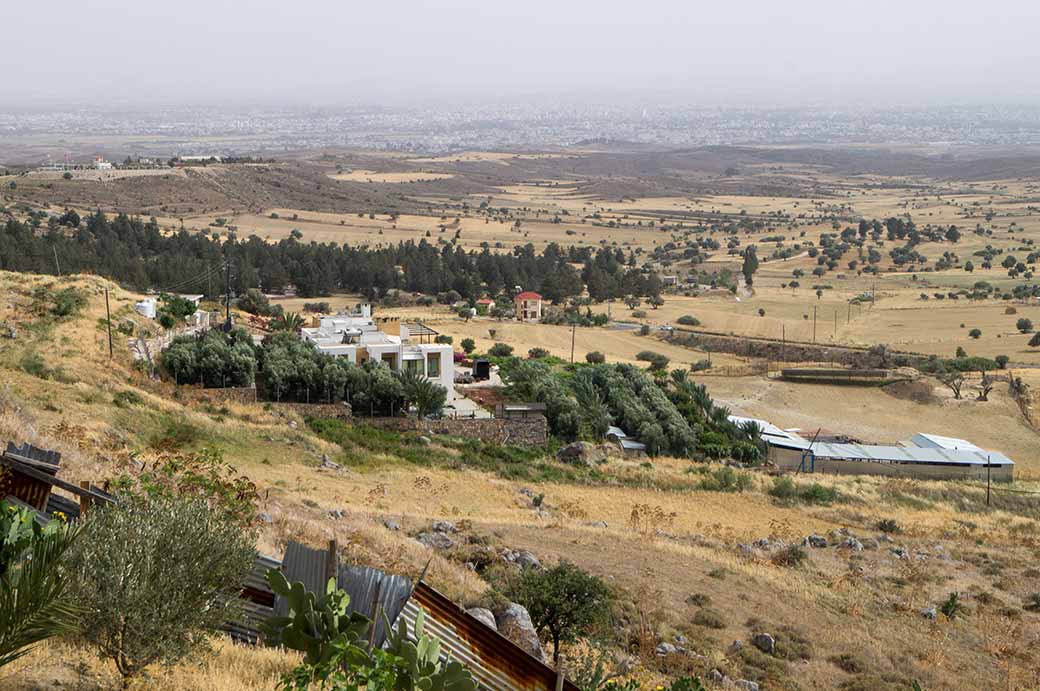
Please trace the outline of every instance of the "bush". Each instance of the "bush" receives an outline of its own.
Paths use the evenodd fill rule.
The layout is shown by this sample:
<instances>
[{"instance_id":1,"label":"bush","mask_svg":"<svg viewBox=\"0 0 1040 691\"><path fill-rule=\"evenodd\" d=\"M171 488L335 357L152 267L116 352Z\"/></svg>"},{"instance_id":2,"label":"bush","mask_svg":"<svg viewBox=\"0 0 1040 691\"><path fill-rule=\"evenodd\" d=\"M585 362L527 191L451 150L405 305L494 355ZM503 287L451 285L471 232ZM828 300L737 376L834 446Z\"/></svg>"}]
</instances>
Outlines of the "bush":
<instances>
[{"instance_id":1,"label":"bush","mask_svg":"<svg viewBox=\"0 0 1040 691\"><path fill-rule=\"evenodd\" d=\"M708 628L715 629L726 629L726 624L722 614L715 610L710 608L701 608L694 616L692 620L694 624Z\"/></svg>"},{"instance_id":2,"label":"bush","mask_svg":"<svg viewBox=\"0 0 1040 691\"><path fill-rule=\"evenodd\" d=\"M471 338L465 338L459 343L465 353L469 355L473 353L476 347L474 340Z\"/></svg>"},{"instance_id":3,"label":"bush","mask_svg":"<svg viewBox=\"0 0 1040 691\"><path fill-rule=\"evenodd\" d=\"M596 364L600 364L604 363L606 359L604 353L597 351L593 351L586 354L585 358L587 363Z\"/></svg>"},{"instance_id":4,"label":"bush","mask_svg":"<svg viewBox=\"0 0 1040 691\"><path fill-rule=\"evenodd\" d=\"M71 566L79 575L75 588L76 599L86 607L79 638L96 648L100 656L113 660L125 686L154 663L172 664L186 658L195 659L209 647L209 638L224 622L235 619L240 608L239 592L255 556L252 541L239 528L223 518L204 501L161 497L125 496L119 505L96 506L84 523L82 539L78 540L71 556Z\"/></svg>"},{"instance_id":5,"label":"bush","mask_svg":"<svg viewBox=\"0 0 1040 691\"><path fill-rule=\"evenodd\" d=\"M435 337L435 343L440 344L453 344L453 337L449 335L440 334Z\"/></svg>"},{"instance_id":6,"label":"bush","mask_svg":"<svg viewBox=\"0 0 1040 691\"><path fill-rule=\"evenodd\" d=\"M670 361L666 356L649 350L637 352L636 359L641 361L650 362L650 370L664 370L668 365Z\"/></svg>"},{"instance_id":7,"label":"bush","mask_svg":"<svg viewBox=\"0 0 1040 691\"><path fill-rule=\"evenodd\" d=\"M631 313L633 318L641 319L647 317L647 312L644 310L635 310Z\"/></svg>"},{"instance_id":8,"label":"bush","mask_svg":"<svg viewBox=\"0 0 1040 691\"><path fill-rule=\"evenodd\" d=\"M611 591L601 579L564 560L556 566L545 570L530 569L523 571L506 586L506 595L526 608L537 631L543 635L547 635L553 641L553 660L558 662L561 643L572 641L592 630L596 625L605 622L613 599Z\"/></svg>"},{"instance_id":9,"label":"bush","mask_svg":"<svg viewBox=\"0 0 1040 691\"><path fill-rule=\"evenodd\" d=\"M650 326L646 324L640 325L639 334L642 336L646 336L650 334Z\"/></svg>"},{"instance_id":10,"label":"bush","mask_svg":"<svg viewBox=\"0 0 1040 691\"><path fill-rule=\"evenodd\" d=\"M80 312L87 303L87 298L79 290L70 287L60 291L53 296L53 306L50 312L57 317L69 317L74 316Z\"/></svg>"},{"instance_id":11,"label":"bush","mask_svg":"<svg viewBox=\"0 0 1040 691\"><path fill-rule=\"evenodd\" d=\"M876 526L879 531L890 534L898 534L902 532L902 530L898 523L893 519L880 519Z\"/></svg>"},{"instance_id":12,"label":"bush","mask_svg":"<svg viewBox=\"0 0 1040 691\"><path fill-rule=\"evenodd\" d=\"M512 355L514 351L513 346L502 343L496 343L488 350L488 354L495 357L508 357Z\"/></svg>"},{"instance_id":13,"label":"bush","mask_svg":"<svg viewBox=\"0 0 1040 691\"><path fill-rule=\"evenodd\" d=\"M701 323L697 318L691 315L682 315L676 320L678 324L686 326L699 326Z\"/></svg>"},{"instance_id":14,"label":"bush","mask_svg":"<svg viewBox=\"0 0 1040 691\"><path fill-rule=\"evenodd\" d=\"M969 336L974 339L978 339L982 336L982 332L979 328L974 328L969 331Z\"/></svg>"},{"instance_id":15,"label":"bush","mask_svg":"<svg viewBox=\"0 0 1040 691\"><path fill-rule=\"evenodd\" d=\"M769 495L782 501L791 502L797 500L809 504L828 505L840 499L840 494L838 490L815 483L808 485L798 485L790 477L777 477L768 491Z\"/></svg>"},{"instance_id":16,"label":"bush","mask_svg":"<svg viewBox=\"0 0 1040 691\"><path fill-rule=\"evenodd\" d=\"M800 545L791 545L778 551L771 557L771 561L774 565L792 568L800 566L808 557L806 552Z\"/></svg>"},{"instance_id":17,"label":"bush","mask_svg":"<svg viewBox=\"0 0 1040 691\"><path fill-rule=\"evenodd\" d=\"M697 488L705 491L728 492L743 492L751 489L754 483L750 474L737 471L727 465L710 472L700 482Z\"/></svg>"},{"instance_id":18,"label":"bush","mask_svg":"<svg viewBox=\"0 0 1040 691\"><path fill-rule=\"evenodd\" d=\"M143 404L143 399L136 391L130 390L124 390L126 391L121 391L114 395L113 400L114 405L121 408L127 408Z\"/></svg>"},{"instance_id":19,"label":"bush","mask_svg":"<svg viewBox=\"0 0 1040 691\"><path fill-rule=\"evenodd\" d=\"M712 367L712 363L709 360L703 359L699 360L691 366L691 370L695 372L704 371L709 369Z\"/></svg>"},{"instance_id":20,"label":"bush","mask_svg":"<svg viewBox=\"0 0 1040 691\"><path fill-rule=\"evenodd\" d=\"M997 355L994 359L999 369L1006 369L1010 359L1007 355Z\"/></svg>"},{"instance_id":21,"label":"bush","mask_svg":"<svg viewBox=\"0 0 1040 691\"><path fill-rule=\"evenodd\" d=\"M1033 330L1034 326L1031 320L1027 318L1019 318L1016 323L1016 328L1022 333L1028 333Z\"/></svg>"},{"instance_id":22,"label":"bush","mask_svg":"<svg viewBox=\"0 0 1040 691\"><path fill-rule=\"evenodd\" d=\"M542 359L548 357L550 354L548 350L540 347L537 347L529 349L528 354L528 359Z\"/></svg>"}]
</instances>

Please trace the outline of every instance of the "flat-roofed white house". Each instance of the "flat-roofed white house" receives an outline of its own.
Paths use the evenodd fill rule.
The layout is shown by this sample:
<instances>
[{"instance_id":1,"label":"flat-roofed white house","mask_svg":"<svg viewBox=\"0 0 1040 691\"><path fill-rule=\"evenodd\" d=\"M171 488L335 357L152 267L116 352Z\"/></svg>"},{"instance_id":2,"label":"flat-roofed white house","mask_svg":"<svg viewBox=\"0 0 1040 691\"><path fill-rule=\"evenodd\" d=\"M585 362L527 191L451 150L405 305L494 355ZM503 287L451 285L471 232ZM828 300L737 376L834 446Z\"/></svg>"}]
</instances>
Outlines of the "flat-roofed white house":
<instances>
[{"instance_id":1,"label":"flat-roofed white house","mask_svg":"<svg viewBox=\"0 0 1040 691\"><path fill-rule=\"evenodd\" d=\"M454 400L454 354L451 344L444 344L417 342L421 337L436 333L421 325L400 324L398 335L386 333L372 317L371 305L363 304L350 313L321 317L316 327L301 328L301 338L313 344L319 352L338 358L345 358L357 366L368 360L382 362L395 371L411 371L434 381L447 389L449 402Z\"/></svg>"}]
</instances>

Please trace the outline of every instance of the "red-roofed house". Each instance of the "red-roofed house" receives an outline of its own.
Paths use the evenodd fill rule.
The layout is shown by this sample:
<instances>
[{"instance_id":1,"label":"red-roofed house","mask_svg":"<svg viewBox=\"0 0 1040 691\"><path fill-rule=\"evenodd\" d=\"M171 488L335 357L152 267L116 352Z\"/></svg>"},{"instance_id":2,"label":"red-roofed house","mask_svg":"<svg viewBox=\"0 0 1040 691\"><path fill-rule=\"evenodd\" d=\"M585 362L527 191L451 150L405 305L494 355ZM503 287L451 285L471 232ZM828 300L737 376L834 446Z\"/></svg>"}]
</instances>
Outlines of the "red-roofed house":
<instances>
[{"instance_id":1,"label":"red-roofed house","mask_svg":"<svg viewBox=\"0 0 1040 691\"><path fill-rule=\"evenodd\" d=\"M536 292L530 291L524 291L516 295L515 299L516 309L516 315L518 319L523 322L539 322L542 314L542 296Z\"/></svg>"}]
</instances>

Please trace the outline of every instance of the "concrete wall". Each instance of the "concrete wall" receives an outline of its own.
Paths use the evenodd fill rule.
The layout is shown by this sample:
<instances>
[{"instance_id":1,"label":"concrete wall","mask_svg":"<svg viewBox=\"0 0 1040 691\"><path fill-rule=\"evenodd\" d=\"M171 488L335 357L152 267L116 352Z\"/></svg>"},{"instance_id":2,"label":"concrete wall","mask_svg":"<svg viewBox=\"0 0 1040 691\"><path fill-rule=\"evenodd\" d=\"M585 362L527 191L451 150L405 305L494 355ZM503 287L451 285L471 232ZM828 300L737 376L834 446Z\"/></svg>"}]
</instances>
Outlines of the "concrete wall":
<instances>
[{"instance_id":1,"label":"concrete wall","mask_svg":"<svg viewBox=\"0 0 1040 691\"><path fill-rule=\"evenodd\" d=\"M987 469L981 466L945 466L933 464L903 464L817 458L814 465L814 472L824 474L889 476L931 480L965 480L986 481ZM769 460L782 469L797 470L802 462L802 452L798 450L769 446ZM995 482L1009 482L1013 480L1013 466L989 468L991 480ZM811 463L807 460L807 471Z\"/></svg>"}]
</instances>

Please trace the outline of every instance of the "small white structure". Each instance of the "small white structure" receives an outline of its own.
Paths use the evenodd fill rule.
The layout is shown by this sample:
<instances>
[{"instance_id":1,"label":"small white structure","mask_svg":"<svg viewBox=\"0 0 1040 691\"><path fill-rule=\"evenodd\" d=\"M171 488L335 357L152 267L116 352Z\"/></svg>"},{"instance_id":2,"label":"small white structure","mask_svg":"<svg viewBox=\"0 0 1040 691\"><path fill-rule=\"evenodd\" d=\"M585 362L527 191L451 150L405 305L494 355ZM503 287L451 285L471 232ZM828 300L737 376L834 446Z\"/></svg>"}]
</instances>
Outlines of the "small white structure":
<instances>
[{"instance_id":1,"label":"small white structure","mask_svg":"<svg viewBox=\"0 0 1040 691\"><path fill-rule=\"evenodd\" d=\"M93 164L94 170L110 170L113 168L113 164L105 160L103 156L97 155L94 160Z\"/></svg>"},{"instance_id":2,"label":"small white structure","mask_svg":"<svg viewBox=\"0 0 1040 691\"><path fill-rule=\"evenodd\" d=\"M318 351L339 358L347 358L352 364L361 364L368 360L382 362L395 371L411 371L436 382L447 390L449 401L454 400L454 353L451 344L414 343L409 325L400 325L399 335L388 334L381 330L371 317L371 305L363 304L351 313L322 317L317 327L303 328L300 333L303 339L313 344Z\"/></svg>"},{"instance_id":3,"label":"small white structure","mask_svg":"<svg viewBox=\"0 0 1040 691\"><path fill-rule=\"evenodd\" d=\"M909 444L904 445L911 445L922 448L929 448L953 450L965 450L969 451L982 452L983 450L977 446L965 440L924 433L919 433L911 437Z\"/></svg>"},{"instance_id":4,"label":"small white structure","mask_svg":"<svg viewBox=\"0 0 1040 691\"><path fill-rule=\"evenodd\" d=\"M156 298L147 298L134 304L134 308L138 313L147 318L155 320L157 313L157 302Z\"/></svg>"}]
</instances>

